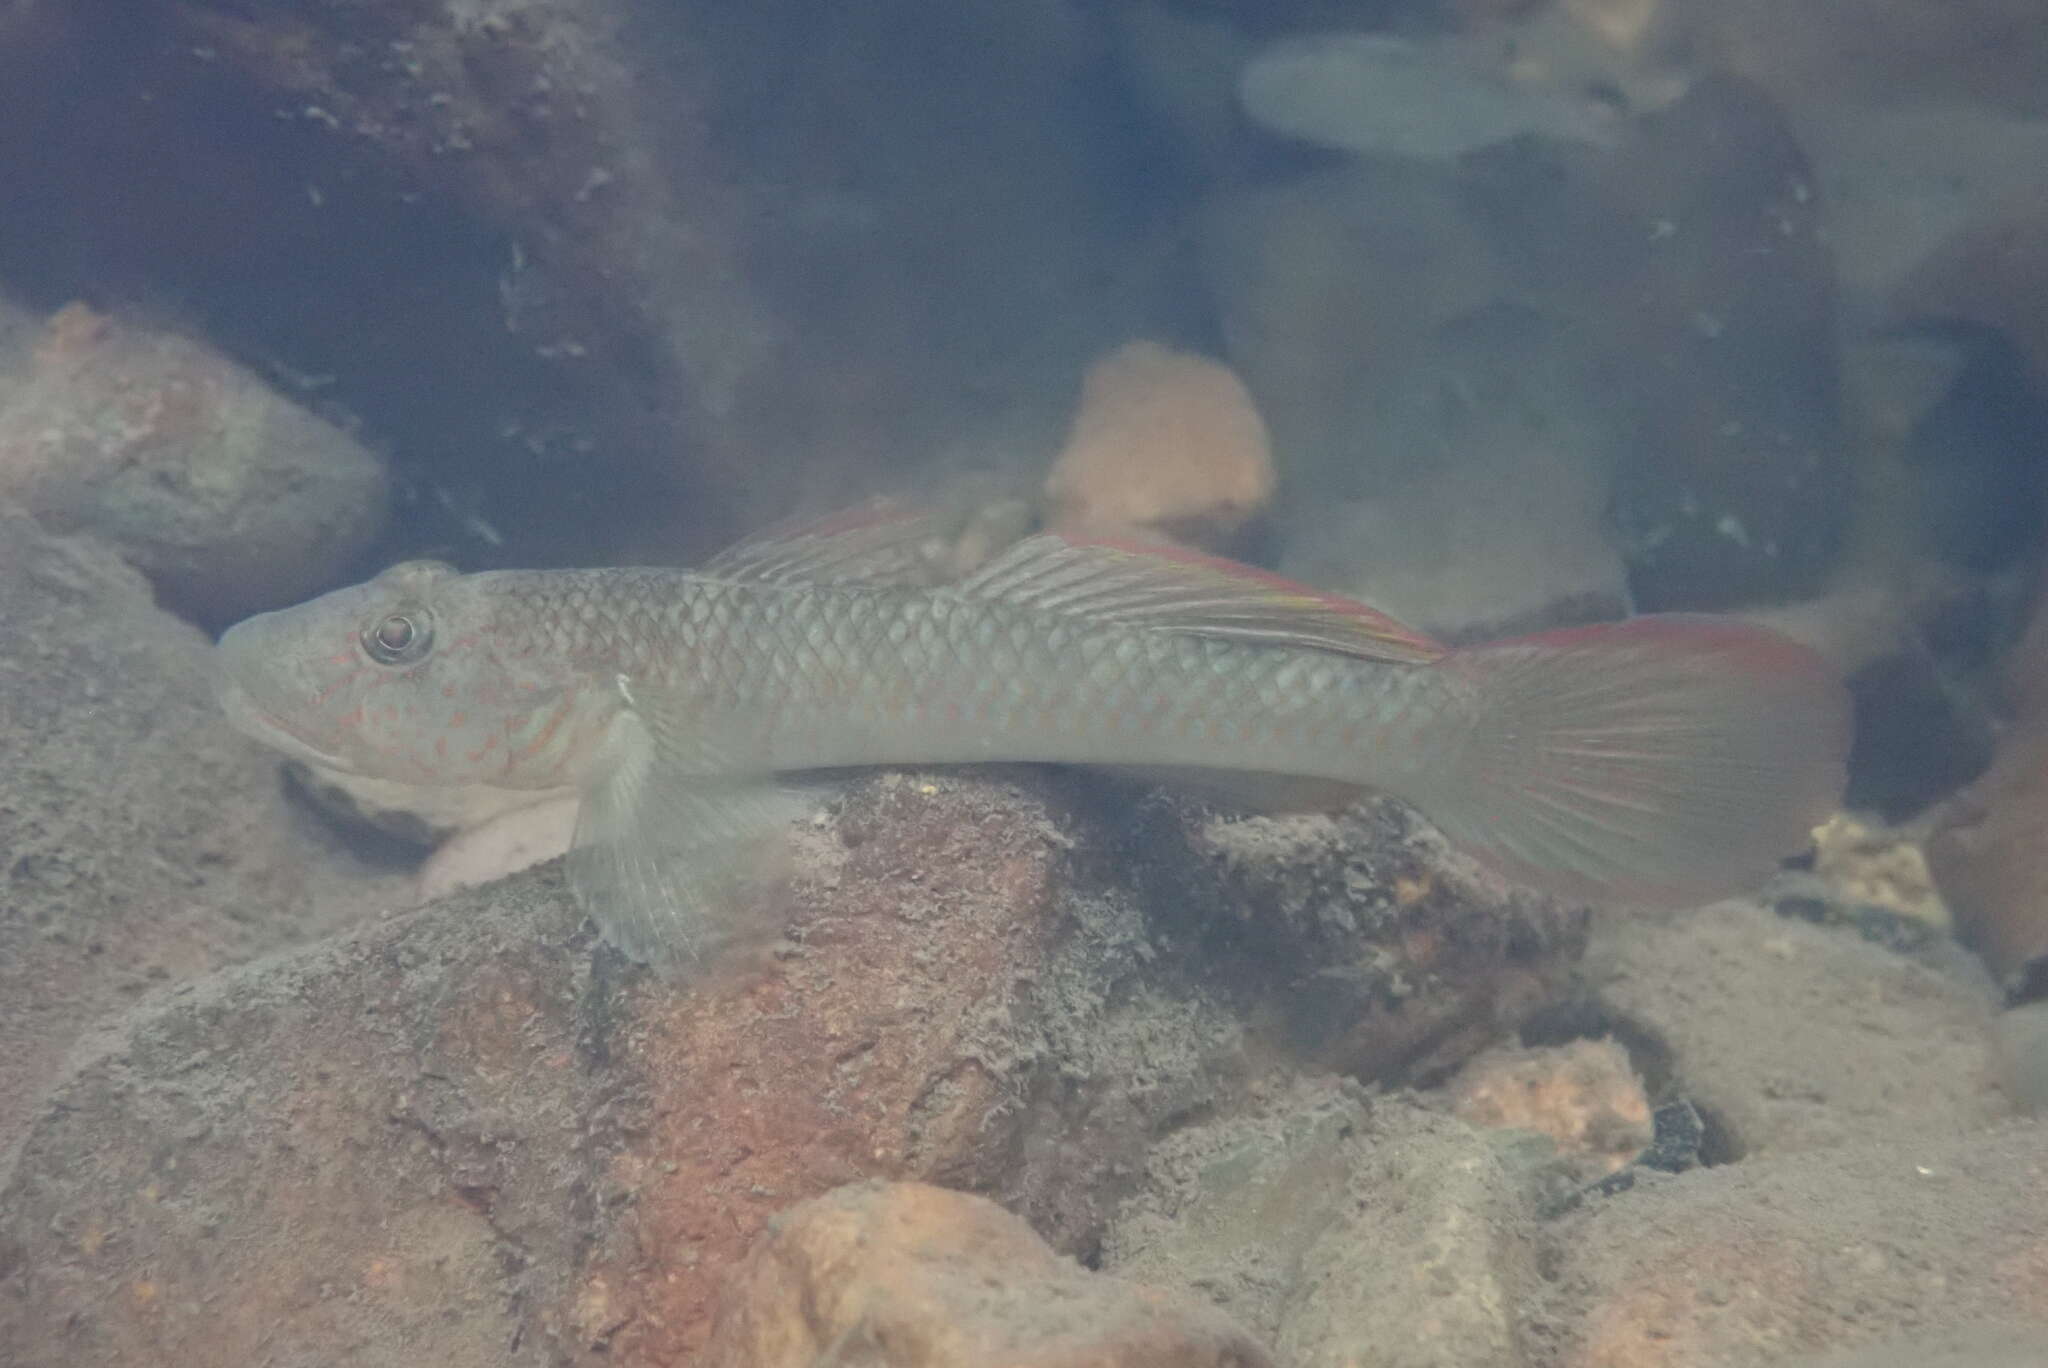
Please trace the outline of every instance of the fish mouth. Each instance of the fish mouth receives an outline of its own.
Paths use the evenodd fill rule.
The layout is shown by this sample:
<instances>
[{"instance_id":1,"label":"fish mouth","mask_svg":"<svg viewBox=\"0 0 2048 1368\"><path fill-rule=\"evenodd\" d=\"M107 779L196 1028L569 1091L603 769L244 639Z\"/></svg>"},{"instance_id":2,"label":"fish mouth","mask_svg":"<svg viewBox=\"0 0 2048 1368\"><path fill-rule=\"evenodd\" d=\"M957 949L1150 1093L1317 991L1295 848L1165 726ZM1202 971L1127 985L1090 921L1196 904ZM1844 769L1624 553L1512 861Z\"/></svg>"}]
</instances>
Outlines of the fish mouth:
<instances>
[{"instance_id":1,"label":"fish mouth","mask_svg":"<svg viewBox=\"0 0 2048 1368\"><path fill-rule=\"evenodd\" d=\"M340 757L322 749L272 713L257 704L245 688L232 679L223 675L216 679L215 697L231 725L240 732L293 758L332 769L345 771L347 767Z\"/></svg>"}]
</instances>

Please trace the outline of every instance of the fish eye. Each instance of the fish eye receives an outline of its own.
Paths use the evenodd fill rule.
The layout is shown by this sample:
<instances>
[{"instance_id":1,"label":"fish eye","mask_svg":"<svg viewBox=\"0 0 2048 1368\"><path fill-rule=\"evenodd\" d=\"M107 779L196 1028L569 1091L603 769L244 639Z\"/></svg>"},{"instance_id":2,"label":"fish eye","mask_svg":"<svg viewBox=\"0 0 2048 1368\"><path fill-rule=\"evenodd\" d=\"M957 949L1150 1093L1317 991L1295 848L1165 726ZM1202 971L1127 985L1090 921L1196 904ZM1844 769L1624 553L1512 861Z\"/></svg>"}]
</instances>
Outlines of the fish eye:
<instances>
[{"instance_id":1,"label":"fish eye","mask_svg":"<svg viewBox=\"0 0 2048 1368\"><path fill-rule=\"evenodd\" d=\"M369 655L379 663L393 665L414 662L426 653L432 638L431 622L422 611L414 610L408 612L392 613L378 620L365 629L361 636L362 644Z\"/></svg>"}]
</instances>

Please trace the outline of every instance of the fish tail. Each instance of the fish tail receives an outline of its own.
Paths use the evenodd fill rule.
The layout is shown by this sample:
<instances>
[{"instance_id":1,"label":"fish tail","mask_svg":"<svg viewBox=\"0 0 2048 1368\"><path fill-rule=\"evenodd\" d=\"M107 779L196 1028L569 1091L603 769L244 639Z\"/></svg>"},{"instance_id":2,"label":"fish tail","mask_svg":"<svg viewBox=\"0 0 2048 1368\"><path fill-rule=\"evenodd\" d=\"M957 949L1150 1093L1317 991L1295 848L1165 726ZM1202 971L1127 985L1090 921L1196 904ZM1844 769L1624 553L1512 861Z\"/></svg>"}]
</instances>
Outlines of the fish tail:
<instances>
[{"instance_id":1,"label":"fish tail","mask_svg":"<svg viewBox=\"0 0 2048 1368\"><path fill-rule=\"evenodd\" d=\"M1569 897L1670 907L1699 903L1752 888L1806 841L1841 798L1851 726L1849 697L1838 677L1815 653L1769 630L1705 616L1670 615L1547 633L1456 650L1436 666L1461 677L1471 710L1443 732L1444 754L1419 799L1454 843L1511 877Z\"/></svg>"}]
</instances>

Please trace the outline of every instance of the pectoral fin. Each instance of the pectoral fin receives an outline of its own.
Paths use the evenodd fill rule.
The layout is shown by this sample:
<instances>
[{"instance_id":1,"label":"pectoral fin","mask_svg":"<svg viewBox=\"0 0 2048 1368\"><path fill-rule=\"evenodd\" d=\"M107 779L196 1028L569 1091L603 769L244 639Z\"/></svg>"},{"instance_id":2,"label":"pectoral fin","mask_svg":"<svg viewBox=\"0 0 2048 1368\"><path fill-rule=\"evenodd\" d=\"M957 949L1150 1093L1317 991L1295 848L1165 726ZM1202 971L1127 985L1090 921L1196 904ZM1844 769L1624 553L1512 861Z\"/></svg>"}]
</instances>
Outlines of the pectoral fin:
<instances>
[{"instance_id":1,"label":"pectoral fin","mask_svg":"<svg viewBox=\"0 0 2048 1368\"><path fill-rule=\"evenodd\" d=\"M759 887L781 868L790 825L804 813L810 799L763 776L721 774L693 769L674 747L657 744L657 731L631 709L616 718L597 759L596 780L584 795L567 869L572 889L605 938L634 960L687 971L734 943L770 935Z\"/></svg>"}]
</instances>

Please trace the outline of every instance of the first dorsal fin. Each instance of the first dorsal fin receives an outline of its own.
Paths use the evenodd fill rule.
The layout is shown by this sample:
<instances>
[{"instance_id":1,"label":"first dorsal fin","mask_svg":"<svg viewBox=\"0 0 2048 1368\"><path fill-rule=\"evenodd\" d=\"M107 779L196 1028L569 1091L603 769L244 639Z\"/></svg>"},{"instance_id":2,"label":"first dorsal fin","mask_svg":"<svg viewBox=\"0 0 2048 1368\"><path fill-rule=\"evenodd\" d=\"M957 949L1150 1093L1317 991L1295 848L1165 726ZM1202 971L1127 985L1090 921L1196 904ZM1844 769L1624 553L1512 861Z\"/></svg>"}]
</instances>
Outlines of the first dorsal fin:
<instances>
[{"instance_id":1,"label":"first dorsal fin","mask_svg":"<svg viewBox=\"0 0 2048 1368\"><path fill-rule=\"evenodd\" d=\"M965 596L1026 606L1039 611L1249 643L1319 650L1345 656L1400 663L1428 663L1445 656L1447 648L1364 604L1231 561L1177 548L1047 534L1024 539L983 567L957 588Z\"/></svg>"},{"instance_id":2,"label":"first dorsal fin","mask_svg":"<svg viewBox=\"0 0 2048 1368\"><path fill-rule=\"evenodd\" d=\"M1000 522L1014 514L1020 525L1028 510L1002 503L981 507L926 507L882 496L821 516L790 519L755 534L720 553L701 568L701 574L717 578L772 583L851 583L882 587L928 587L953 580L986 553L987 537L1012 538L1022 526L1003 529Z\"/></svg>"}]
</instances>

